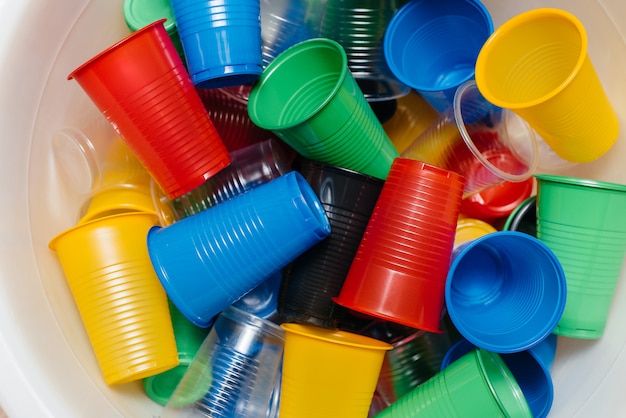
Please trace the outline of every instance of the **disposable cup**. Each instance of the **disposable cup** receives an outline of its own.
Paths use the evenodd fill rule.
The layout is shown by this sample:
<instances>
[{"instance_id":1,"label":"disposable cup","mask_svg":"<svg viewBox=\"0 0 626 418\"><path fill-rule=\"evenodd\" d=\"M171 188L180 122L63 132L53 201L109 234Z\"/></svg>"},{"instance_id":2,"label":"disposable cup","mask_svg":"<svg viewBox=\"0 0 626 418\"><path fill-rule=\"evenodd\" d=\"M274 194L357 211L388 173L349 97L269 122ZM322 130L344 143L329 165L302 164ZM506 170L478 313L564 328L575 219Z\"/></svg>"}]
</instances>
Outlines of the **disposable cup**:
<instances>
[{"instance_id":1,"label":"disposable cup","mask_svg":"<svg viewBox=\"0 0 626 418\"><path fill-rule=\"evenodd\" d=\"M158 374L144 378L143 383L144 391L152 400L161 405L165 406L168 402L173 393L190 366L202 344L209 332L208 328L197 327L184 317L171 301L168 301L169 309L174 332L179 361L179 365L173 368Z\"/></svg>"},{"instance_id":2,"label":"disposable cup","mask_svg":"<svg viewBox=\"0 0 626 418\"><path fill-rule=\"evenodd\" d=\"M339 295L334 301L340 305L358 312L427 331L440 332L446 275L449 267L463 186L463 178L458 174L413 160L398 158L393 163L389 175L382 189ZM415 227L415 221L425 220L421 226Z\"/></svg>"},{"instance_id":3,"label":"disposable cup","mask_svg":"<svg viewBox=\"0 0 626 418\"><path fill-rule=\"evenodd\" d=\"M517 231L525 233L535 237L537 236L537 206L536 204L537 198L536 194L521 202L511 213L508 217L503 227L503 230Z\"/></svg>"},{"instance_id":4,"label":"disposable cup","mask_svg":"<svg viewBox=\"0 0 626 418\"><path fill-rule=\"evenodd\" d=\"M496 228L490 224L479 219L461 217L458 220L456 228L454 246L455 248L465 243L470 242L485 235L492 233L497 232Z\"/></svg>"},{"instance_id":5,"label":"disposable cup","mask_svg":"<svg viewBox=\"0 0 626 418\"><path fill-rule=\"evenodd\" d=\"M396 110L388 120L383 123L383 128L399 153L401 153L420 135L431 125L437 117L439 113L421 96L412 89L408 94L396 99Z\"/></svg>"},{"instance_id":6,"label":"disposable cup","mask_svg":"<svg viewBox=\"0 0 626 418\"><path fill-rule=\"evenodd\" d=\"M462 200L461 208L461 215L476 218L491 223L495 223L500 220L507 218L514 209L515 209L533 193L535 180L532 176L522 182L513 182L507 181L480 191Z\"/></svg>"},{"instance_id":7,"label":"disposable cup","mask_svg":"<svg viewBox=\"0 0 626 418\"><path fill-rule=\"evenodd\" d=\"M230 152L231 164L193 190L171 201L171 206L178 219L186 217L221 203L291 171L293 157L280 140L271 138Z\"/></svg>"},{"instance_id":8,"label":"disposable cup","mask_svg":"<svg viewBox=\"0 0 626 418\"><path fill-rule=\"evenodd\" d=\"M590 162L605 154L617 140L619 129L618 119L588 54L588 40L585 28L578 18L565 10L553 8L537 8L517 15L502 24L485 43L476 61L476 81L481 92L492 104L512 110L526 120L560 157L570 162Z\"/></svg>"},{"instance_id":9,"label":"disposable cup","mask_svg":"<svg viewBox=\"0 0 626 418\"><path fill-rule=\"evenodd\" d=\"M345 311L332 302L332 297L338 296L362 237L384 183L382 180L343 168L301 158L296 161L296 168L311 186L320 200L331 226L330 235L297 258L287 267L282 285L279 306L279 311L286 321L305 322L332 327L337 326Z\"/></svg>"},{"instance_id":10,"label":"disposable cup","mask_svg":"<svg viewBox=\"0 0 626 418\"><path fill-rule=\"evenodd\" d=\"M414 159L459 173L466 178L464 198L506 181L519 182L529 179L536 169L538 159L537 144L534 132L525 121L511 111L499 108L487 102L478 90L475 82L471 80L463 84L456 90L453 105L439 115L433 123L402 152L401 157Z\"/></svg>"},{"instance_id":11,"label":"disposable cup","mask_svg":"<svg viewBox=\"0 0 626 418\"><path fill-rule=\"evenodd\" d=\"M334 330L308 325L286 323L280 326L286 331L285 347L282 374L282 383L279 416L305 418L338 416L346 418L366 417L370 406L385 353L393 347L388 344L372 338L349 332Z\"/></svg>"},{"instance_id":12,"label":"disposable cup","mask_svg":"<svg viewBox=\"0 0 626 418\"><path fill-rule=\"evenodd\" d=\"M184 416L234 418L266 418L271 406L273 393L280 370L285 343L285 332L278 326L269 321L231 306L221 313L199 349L187 372L174 392L164 411L164 418L180 417Z\"/></svg>"},{"instance_id":13,"label":"disposable cup","mask_svg":"<svg viewBox=\"0 0 626 418\"><path fill-rule=\"evenodd\" d=\"M568 291L567 303L562 317L554 331L558 335L575 338L592 339L600 338L603 334L626 252L626 221L622 218L626 205L626 185L563 176L545 175L538 175L537 204L537 237L549 247L559 259L566 276Z\"/></svg>"},{"instance_id":14,"label":"disposable cup","mask_svg":"<svg viewBox=\"0 0 626 418\"><path fill-rule=\"evenodd\" d=\"M162 228L156 227L151 230L147 238L149 253L155 270L168 295L183 315L196 325L206 327L214 316L239 299L315 244L329 235L330 225L319 200L304 178L298 172L291 172L224 202Z\"/></svg>"},{"instance_id":15,"label":"disposable cup","mask_svg":"<svg viewBox=\"0 0 626 418\"><path fill-rule=\"evenodd\" d=\"M229 155L206 111L163 25L164 18L144 27L106 49L74 70L67 78L76 80L97 107L106 117L168 197L175 198L195 188L230 163Z\"/></svg>"},{"instance_id":16,"label":"disposable cup","mask_svg":"<svg viewBox=\"0 0 626 418\"><path fill-rule=\"evenodd\" d=\"M479 238L455 249L446 284L445 294L447 310L453 323L461 335L478 347L497 353L511 353L526 350L541 342L554 330L562 315L568 294L564 273L558 258L545 244L530 235L513 231L499 231Z\"/></svg>"},{"instance_id":17,"label":"disposable cup","mask_svg":"<svg viewBox=\"0 0 626 418\"><path fill-rule=\"evenodd\" d=\"M398 154L348 68L346 53L337 42L324 38L316 38L301 42L285 50L268 65L259 81L251 90L248 105L248 111L253 123L265 129L271 130L303 157L346 168L385 180L393 160Z\"/></svg>"},{"instance_id":18,"label":"disposable cup","mask_svg":"<svg viewBox=\"0 0 626 418\"><path fill-rule=\"evenodd\" d=\"M545 418L551 409L554 398L554 387L551 375L551 370L556 348L556 335L552 334L538 345L528 350L510 354L502 354L501 357L519 386L530 409L534 418ZM446 354L441 364L441 370L443 370L463 355L476 349L474 345L463 339L455 343Z\"/></svg>"},{"instance_id":19,"label":"disposable cup","mask_svg":"<svg viewBox=\"0 0 626 418\"><path fill-rule=\"evenodd\" d=\"M184 61L184 54L170 2L169 0L124 0L123 5L123 13L124 19L129 29L134 32L160 19L166 19L164 26L182 61Z\"/></svg>"},{"instance_id":20,"label":"disposable cup","mask_svg":"<svg viewBox=\"0 0 626 418\"><path fill-rule=\"evenodd\" d=\"M224 89L196 89L215 127L228 151L231 152L276 137L272 132L261 128L255 125L250 118L247 111L247 105L224 92Z\"/></svg>"},{"instance_id":21,"label":"disposable cup","mask_svg":"<svg viewBox=\"0 0 626 418\"><path fill-rule=\"evenodd\" d=\"M283 271L278 271L270 275L270 277L238 300L232 306L261 318L272 320L277 316L278 306L278 301L281 284L283 280Z\"/></svg>"},{"instance_id":22,"label":"disposable cup","mask_svg":"<svg viewBox=\"0 0 626 418\"><path fill-rule=\"evenodd\" d=\"M178 365L179 361L167 297L152 267L145 241L147 232L158 222L157 215L148 213L126 213L102 218L72 227L50 240L49 247L57 254L105 381L109 385L125 383L163 372Z\"/></svg>"},{"instance_id":23,"label":"disposable cup","mask_svg":"<svg viewBox=\"0 0 626 418\"><path fill-rule=\"evenodd\" d=\"M262 72L260 5L259 0L227 0L219 2L207 2L188 0L172 0L171 5L177 25L191 79L195 87L209 89L250 84L257 80Z\"/></svg>"},{"instance_id":24,"label":"disposable cup","mask_svg":"<svg viewBox=\"0 0 626 418\"><path fill-rule=\"evenodd\" d=\"M410 90L408 86L398 80L393 74L387 65L383 51L383 40L387 26L392 18L398 11L403 2L397 0L380 2L380 0L327 0L323 8L319 29L319 36L337 41L345 49L348 60L348 66L368 101L388 100L406 95Z\"/></svg>"},{"instance_id":25,"label":"disposable cup","mask_svg":"<svg viewBox=\"0 0 626 418\"><path fill-rule=\"evenodd\" d=\"M474 69L479 52L484 43L493 32L493 22L488 10L479 0L447 0L443 1L411 0L397 11L389 23L384 38L384 52L387 63L393 74L401 81L415 90L439 112L443 112L452 105L456 89L464 83L474 78Z\"/></svg>"},{"instance_id":26,"label":"disposable cup","mask_svg":"<svg viewBox=\"0 0 626 418\"><path fill-rule=\"evenodd\" d=\"M420 416L449 417L533 417L532 413L518 384L507 366L498 354L479 349L473 350L459 358L426 382L418 386L376 416L376 418L392 417L397 418Z\"/></svg>"}]
</instances>

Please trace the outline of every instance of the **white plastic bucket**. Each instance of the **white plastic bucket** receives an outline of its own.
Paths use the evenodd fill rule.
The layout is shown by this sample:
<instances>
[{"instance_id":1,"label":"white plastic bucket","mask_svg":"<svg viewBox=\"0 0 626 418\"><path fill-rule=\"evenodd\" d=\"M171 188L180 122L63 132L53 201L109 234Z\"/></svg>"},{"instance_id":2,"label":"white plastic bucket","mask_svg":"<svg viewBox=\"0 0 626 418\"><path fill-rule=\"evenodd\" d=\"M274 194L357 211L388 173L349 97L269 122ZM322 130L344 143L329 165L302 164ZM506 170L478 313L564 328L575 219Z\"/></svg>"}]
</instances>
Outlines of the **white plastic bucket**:
<instances>
[{"instance_id":1,"label":"white plastic bucket","mask_svg":"<svg viewBox=\"0 0 626 418\"><path fill-rule=\"evenodd\" d=\"M66 80L67 75L80 64L129 33L122 16L122 0L20 0L0 2L3 24L0 30L0 191L0 404L11 418L28 417L158 417L163 409L144 394L140 382L113 387L105 385L55 254L47 248L49 239L73 225L80 198L60 180L52 154L52 140L55 133L68 127L90 132L106 132L110 127L76 83ZM560 338L553 371L555 394L551 417L626 415L626 397L622 395L626 364L626 337L621 319L626 317L626 281L621 277L604 336L597 342ZM485 0L496 26L518 13L534 7L558 7L570 11L581 19L589 34L589 53L622 124L626 123L626 4L621 0L540 0L519 1ZM565 174L626 184L626 128L608 153L595 162L570 168Z\"/></svg>"}]
</instances>

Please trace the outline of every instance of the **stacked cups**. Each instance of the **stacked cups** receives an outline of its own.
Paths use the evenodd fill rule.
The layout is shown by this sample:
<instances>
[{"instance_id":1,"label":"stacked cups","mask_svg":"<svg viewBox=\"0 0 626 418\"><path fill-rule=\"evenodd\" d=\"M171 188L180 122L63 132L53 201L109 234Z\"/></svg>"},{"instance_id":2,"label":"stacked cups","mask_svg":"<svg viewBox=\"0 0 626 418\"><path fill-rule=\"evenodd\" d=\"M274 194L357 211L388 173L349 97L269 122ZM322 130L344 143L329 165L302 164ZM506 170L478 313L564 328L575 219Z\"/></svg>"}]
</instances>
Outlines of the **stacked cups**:
<instances>
[{"instance_id":1,"label":"stacked cups","mask_svg":"<svg viewBox=\"0 0 626 418\"><path fill-rule=\"evenodd\" d=\"M99 54L72 72L68 78L75 79L118 132L168 197L174 198L195 188L230 163L230 157L207 113L163 25L164 19L155 22L135 32Z\"/></svg>"},{"instance_id":2,"label":"stacked cups","mask_svg":"<svg viewBox=\"0 0 626 418\"><path fill-rule=\"evenodd\" d=\"M261 40L260 7L259 0L230 0L220 1L172 0L171 4L190 75L194 85L200 88L217 88L242 85L252 83L258 79L262 71Z\"/></svg>"},{"instance_id":3,"label":"stacked cups","mask_svg":"<svg viewBox=\"0 0 626 418\"><path fill-rule=\"evenodd\" d=\"M463 179L459 174L410 159L397 158L392 165L389 175L383 187L341 291L335 302L356 311L431 332L439 332L442 313L446 276L448 271L463 188Z\"/></svg>"},{"instance_id":4,"label":"stacked cups","mask_svg":"<svg viewBox=\"0 0 626 418\"><path fill-rule=\"evenodd\" d=\"M348 68L346 53L338 43L330 39L320 38L304 41L287 49L272 61L265 70L259 82L252 88L248 104L249 115L255 124L265 129L271 130L288 144L303 157L350 169L384 180L397 153Z\"/></svg>"},{"instance_id":5,"label":"stacked cups","mask_svg":"<svg viewBox=\"0 0 626 418\"><path fill-rule=\"evenodd\" d=\"M198 326L208 326L214 316L246 294L312 246L330 234L330 225L319 200L304 178L298 172L291 172L222 203L162 228L153 228L148 235L148 247L153 265L166 292L183 315Z\"/></svg>"},{"instance_id":6,"label":"stacked cups","mask_svg":"<svg viewBox=\"0 0 626 418\"><path fill-rule=\"evenodd\" d=\"M553 251L561 262L566 278L568 290L567 301L563 315L554 332L559 335L577 338L595 339L601 337L605 328L608 315L626 253L626 220L624 216L626 208L626 185L562 176L538 175L537 210L537 237Z\"/></svg>"}]
</instances>

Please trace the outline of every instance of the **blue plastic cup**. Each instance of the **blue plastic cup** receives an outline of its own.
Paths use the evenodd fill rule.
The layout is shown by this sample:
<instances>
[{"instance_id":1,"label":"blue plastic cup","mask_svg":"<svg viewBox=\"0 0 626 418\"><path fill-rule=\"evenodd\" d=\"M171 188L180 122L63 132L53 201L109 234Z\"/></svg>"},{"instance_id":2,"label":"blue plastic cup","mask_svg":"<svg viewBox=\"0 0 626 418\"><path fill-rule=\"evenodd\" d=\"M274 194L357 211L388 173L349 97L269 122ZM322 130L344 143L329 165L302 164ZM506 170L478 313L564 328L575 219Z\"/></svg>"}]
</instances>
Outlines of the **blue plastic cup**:
<instances>
[{"instance_id":1,"label":"blue plastic cup","mask_svg":"<svg viewBox=\"0 0 626 418\"><path fill-rule=\"evenodd\" d=\"M233 304L237 308L265 319L271 319L277 316L278 300L280 289L283 278L283 271L277 271L266 280L245 295Z\"/></svg>"},{"instance_id":2,"label":"blue plastic cup","mask_svg":"<svg viewBox=\"0 0 626 418\"><path fill-rule=\"evenodd\" d=\"M524 233L513 231L501 231L485 235L461 246L454 251L445 289L445 299L450 318L461 335L473 344L488 351L499 353L512 353L529 349L548 337L558 323L564 310L567 292L564 272L558 259L548 247L536 238Z\"/></svg>"},{"instance_id":3,"label":"blue plastic cup","mask_svg":"<svg viewBox=\"0 0 626 418\"><path fill-rule=\"evenodd\" d=\"M385 59L392 73L403 83L413 88L430 104L441 113L451 107L457 87L474 78L474 68L479 53L483 45L494 30L492 19L486 7L479 0L412 0L403 6L392 18L385 33L384 44Z\"/></svg>"},{"instance_id":4,"label":"blue plastic cup","mask_svg":"<svg viewBox=\"0 0 626 418\"><path fill-rule=\"evenodd\" d=\"M194 416L224 418L266 418L275 408L275 398L284 348L285 333L278 325L232 306L222 312L217 318L213 327L199 349L194 359L170 399L164 412L164 417Z\"/></svg>"},{"instance_id":5,"label":"blue plastic cup","mask_svg":"<svg viewBox=\"0 0 626 418\"><path fill-rule=\"evenodd\" d=\"M220 2L185 0L172 0L171 4L187 64L188 71L195 86L201 88L219 88L250 84L259 78L263 70L260 13L260 0L225 0Z\"/></svg>"},{"instance_id":6,"label":"blue plastic cup","mask_svg":"<svg viewBox=\"0 0 626 418\"><path fill-rule=\"evenodd\" d=\"M213 317L284 267L309 248L330 234L330 224L318 197L301 174L294 171L217 205L165 227L158 227L151 229L147 237L148 248L153 266L168 296L184 316L197 326L207 326Z\"/></svg>"},{"instance_id":7,"label":"blue plastic cup","mask_svg":"<svg viewBox=\"0 0 626 418\"><path fill-rule=\"evenodd\" d=\"M543 418L547 416L552 406L554 398L554 388L551 374L551 370L556 349L557 335L551 334L548 338L528 350L515 353L501 355L502 359L508 367L519 386L535 418ZM460 339L446 353L441 364L441 370L445 369L448 365L477 347L465 339Z\"/></svg>"}]
</instances>

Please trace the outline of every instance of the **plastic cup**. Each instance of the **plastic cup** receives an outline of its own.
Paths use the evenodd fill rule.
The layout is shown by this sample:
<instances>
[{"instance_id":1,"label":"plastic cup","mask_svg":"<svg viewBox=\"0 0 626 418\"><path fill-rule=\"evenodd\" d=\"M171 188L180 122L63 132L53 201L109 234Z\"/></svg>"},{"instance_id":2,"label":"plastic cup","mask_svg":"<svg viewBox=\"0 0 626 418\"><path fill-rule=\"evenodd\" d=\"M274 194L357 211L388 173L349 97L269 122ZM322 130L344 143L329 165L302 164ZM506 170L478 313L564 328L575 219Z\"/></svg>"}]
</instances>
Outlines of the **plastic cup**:
<instances>
[{"instance_id":1,"label":"plastic cup","mask_svg":"<svg viewBox=\"0 0 626 418\"><path fill-rule=\"evenodd\" d=\"M586 31L582 23L571 13L555 8L538 8L516 15L501 25L484 44L476 63L476 81L481 92L491 103L514 111L529 123L560 157L571 162L587 162L595 160L608 151L617 140L619 129L618 119L587 53L588 41Z\"/></svg>"},{"instance_id":2,"label":"plastic cup","mask_svg":"<svg viewBox=\"0 0 626 418\"><path fill-rule=\"evenodd\" d=\"M259 0L227 0L218 2L185 0L172 0L171 5L175 18L192 82L196 87L208 89L250 84L257 80L262 72L260 5Z\"/></svg>"},{"instance_id":3,"label":"plastic cup","mask_svg":"<svg viewBox=\"0 0 626 418\"><path fill-rule=\"evenodd\" d=\"M343 310L334 303L331 298L338 296L384 183L382 180L343 168L309 160L301 159L296 162L296 168L311 186L320 200L331 226L331 232L329 236L294 260L287 269L282 284L279 311L286 321L305 322L331 327L338 326L337 321L341 319Z\"/></svg>"},{"instance_id":4,"label":"plastic cup","mask_svg":"<svg viewBox=\"0 0 626 418\"><path fill-rule=\"evenodd\" d=\"M129 213L102 218L76 226L63 232L50 241L49 246L57 254L105 381L109 385L125 383L163 372L178 365L179 359L166 295L151 265L145 241L147 232L158 222L157 216L149 213Z\"/></svg>"},{"instance_id":5,"label":"plastic cup","mask_svg":"<svg viewBox=\"0 0 626 418\"><path fill-rule=\"evenodd\" d=\"M223 89L197 89L199 95L215 127L228 151L231 152L277 137L272 132L258 127L251 120L248 114L246 104L225 93Z\"/></svg>"},{"instance_id":6,"label":"plastic cup","mask_svg":"<svg viewBox=\"0 0 626 418\"><path fill-rule=\"evenodd\" d=\"M320 24L319 36L337 41L345 49L348 60L348 66L368 101L387 100L400 97L409 93L409 87L398 80L393 74L386 63L383 51L383 38L388 24L403 2L395 0L391 1L369 0L327 0L323 9Z\"/></svg>"},{"instance_id":7,"label":"plastic cup","mask_svg":"<svg viewBox=\"0 0 626 418\"><path fill-rule=\"evenodd\" d=\"M179 37L178 32L169 0L124 0L123 5L123 13L124 19L129 29L133 32L137 31L157 20L166 19L164 26L181 59L184 63L184 54L182 45Z\"/></svg>"},{"instance_id":8,"label":"plastic cup","mask_svg":"<svg viewBox=\"0 0 626 418\"><path fill-rule=\"evenodd\" d=\"M439 332L443 306L445 283L452 251L464 180L458 174L413 160L398 158L394 162L374 208L368 224L339 295L334 301L340 305L358 312L426 331Z\"/></svg>"},{"instance_id":9,"label":"plastic cup","mask_svg":"<svg viewBox=\"0 0 626 418\"><path fill-rule=\"evenodd\" d=\"M459 218L457 223L455 235L454 246L455 248L465 243L470 242L485 235L492 233L497 232L496 228L489 224L479 219L469 218Z\"/></svg>"},{"instance_id":10,"label":"plastic cup","mask_svg":"<svg viewBox=\"0 0 626 418\"><path fill-rule=\"evenodd\" d=\"M279 416L284 417L314 418L335 416L346 418L366 417L368 413L385 353L393 347L388 344L372 338L349 332L334 330L308 325L287 323L280 326L286 331Z\"/></svg>"},{"instance_id":11,"label":"plastic cup","mask_svg":"<svg viewBox=\"0 0 626 418\"><path fill-rule=\"evenodd\" d=\"M537 197L536 195L528 198L517 206L509 216L506 221L503 227L503 230L517 231L525 233L535 237L537 236L537 216L536 212L537 208L536 203Z\"/></svg>"},{"instance_id":12,"label":"plastic cup","mask_svg":"<svg viewBox=\"0 0 626 418\"><path fill-rule=\"evenodd\" d=\"M231 164L209 179L203 184L195 189L171 201L171 207L179 220L237 196L260 185L275 179L292 170L292 156L287 151L282 143L276 139L270 139L230 152Z\"/></svg>"},{"instance_id":13,"label":"plastic cup","mask_svg":"<svg viewBox=\"0 0 626 418\"><path fill-rule=\"evenodd\" d=\"M271 322L236 308L230 306L220 314L189 368L171 398L164 412L164 418L170 417L193 416L232 418L266 418L272 402L272 396L280 369L285 343L285 332L278 326Z\"/></svg>"},{"instance_id":14,"label":"plastic cup","mask_svg":"<svg viewBox=\"0 0 626 418\"><path fill-rule=\"evenodd\" d=\"M387 27L384 39L384 52L387 63L393 74L401 81L414 89L439 112L443 112L452 105L456 89L474 77L474 67L481 48L493 31L493 23L489 12L481 2L476 0L447 0L443 1L413 0L403 6L393 17Z\"/></svg>"},{"instance_id":15,"label":"plastic cup","mask_svg":"<svg viewBox=\"0 0 626 418\"><path fill-rule=\"evenodd\" d=\"M626 221L623 216L626 205L626 186L618 184L564 176L538 175L537 208L537 237L549 247L559 259L565 273L568 289L568 297L563 315L554 331L558 335L575 338L596 339L602 337L626 252Z\"/></svg>"},{"instance_id":16,"label":"plastic cup","mask_svg":"<svg viewBox=\"0 0 626 418\"><path fill-rule=\"evenodd\" d=\"M396 99L396 109L392 117L383 123L383 128L399 153L401 153L432 124L439 114L434 108L417 93L412 90L406 95Z\"/></svg>"},{"instance_id":17,"label":"plastic cup","mask_svg":"<svg viewBox=\"0 0 626 418\"><path fill-rule=\"evenodd\" d=\"M283 271L278 271L273 274L267 279L237 301L232 306L244 311L262 318L271 320L276 317L278 309L278 301L280 288L283 278Z\"/></svg>"},{"instance_id":18,"label":"plastic cup","mask_svg":"<svg viewBox=\"0 0 626 418\"><path fill-rule=\"evenodd\" d=\"M179 365L166 371L143 379L144 390L150 399L161 405L165 406L168 402L173 393L190 366L202 344L209 333L209 329L198 327L193 324L184 317L171 301L168 301L178 354L179 361Z\"/></svg>"},{"instance_id":19,"label":"plastic cup","mask_svg":"<svg viewBox=\"0 0 626 418\"><path fill-rule=\"evenodd\" d=\"M499 355L481 349L471 351L452 363L429 380L414 389L377 415L376 418L392 417L397 418L420 416L445 417L533 417L532 413L518 384L507 366Z\"/></svg>"},{"instance_id":20,"label":"plastic cup","mask_svg":"<svg viewBox=\"0 0 626 418\"><path fill-rule=\"evenodd\" d=\"M474 81L468 81L459 87L455 95L453 105L445 111L418 137L400 154L404 158L415 159L462 174L466 178L464 198L505 181L518 182L527 180L535 171L538 160L537 145L534 131L519 117L511 111L499 108L487 102L478 90Z\"/></svg>"},{"instance_id":21,"label":"plastic cup","mask_svg":"<svg viewBox=\"0 0 626 418\"><path fill-rule=\"evenodd\" d=\"M551 375L551 369L556 347L556 335L552 334L537 345L528 350L510 354L502 354L501 357L519 386L527 402L534 418L545 418L551 409L554 398L554 387ZM460 340L453 345L446 354L441 364L441 370L443 370L463 355L477 348L466 340Z\"/></svg>"},{"instance_id":22,"label":"plastic cup","mask_svg":"<svg viewBox=\"0 0 626 418\"><path fill-rule=\"evenodd\" d=\"M544 243L524 233L512 231L501 231L486 235L455 249L446 284L445 295L447 310L458 332L475 346L497 353L511 353L526 350L539 343L551 333L559 321L564 310L567 292L565 275L557 257Z\"/></svg>"},{"instance_id":23,"label":"plastic cup","mask_svg":"<svg viewBox=\"0 0 626 418\"><path fill-rule=\"evenodd\" d=\"M345 51L337 42L322 37L298 43L284 51L269 64L258 83L251 90L248 105L249 115L256 125L272 131L305 158L343 167L385 180L393 160L398 154L349 70Z\"/></svg>"},{"instance_id":24,"label":"plastic cup","mask_svg":"<svg viewBox=\"0 0 626 418\"><path fill-rule=\"evenodd\" d=\"M531 177L521 182L512 182L506 181L497 185L490 187L463 199L461 206L461 214L465 216L483 220L490 223L494 223L499 220L507 218L513 210L519 206L523 201L530 197L533 192L535 179Z\"/></svg>"},{"instance_id":25,"label":"plastic cup","mask_svg":"<svg viewBox=\"0 0 626 418\"><path fill-rule=\"evenodd\" d=\"M168 295L183 315L196 325L206 327L214 316L232 304L330 233L330 225L319 200L304 178L298 172L291 172L222 203L162 228L156 227L151 230L147 238L150 257L159 278Z\"/></svg>"},{"instance_id":26,"label":"plastic cup","mask_svg":"<svg viewBox=\"0 0 626 418\"><path fill-rule=\"evenodd\" d=\"M169 198L175 198L195 188L230 163L230 157L190 80L179 56L163 25L164 19L155 22L135 32L97 55L73 71L67 78L75 79L98 108L107 118Z\"/></svg>"}]
</instances>

